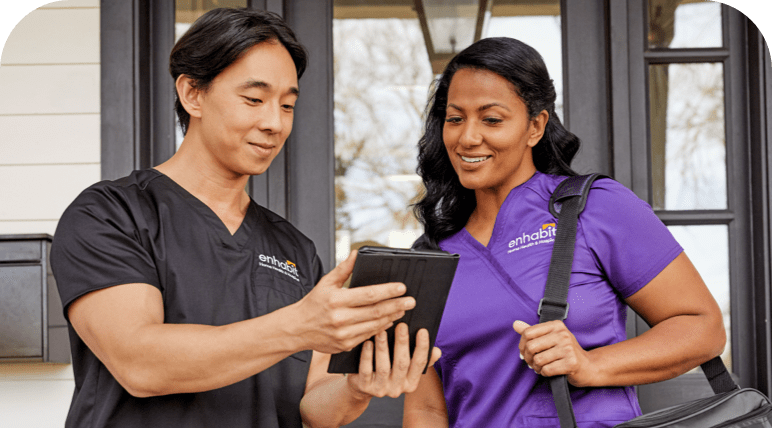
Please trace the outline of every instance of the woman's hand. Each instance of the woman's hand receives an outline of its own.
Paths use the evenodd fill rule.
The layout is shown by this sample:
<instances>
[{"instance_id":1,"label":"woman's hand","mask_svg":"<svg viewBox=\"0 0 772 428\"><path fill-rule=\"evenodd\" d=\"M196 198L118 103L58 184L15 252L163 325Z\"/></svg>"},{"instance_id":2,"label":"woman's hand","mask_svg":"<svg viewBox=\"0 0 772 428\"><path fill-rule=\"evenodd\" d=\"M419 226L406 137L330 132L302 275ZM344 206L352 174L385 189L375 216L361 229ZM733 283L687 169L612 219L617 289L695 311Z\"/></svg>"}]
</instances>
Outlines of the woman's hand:
<instances>
[{"instance_id":1,"label":"woman's hand","mask_svg":"<svg viewBox=\"0 0 772 428\"><path fill-rule=\"evenodd\" d=\"M375 344L371 341L364 342L361 355L359 373L346 376L348 384L352 391L363 399L372 396L381 397L388 396L396 398L403 393L415 391L418 386L421 376L426 365L429 346L429 335L426 329L419 330L416 339L416 347L411 360L410 356L408 326L401 322L395 329L394 363L391 365L386 331L381 331L375 338ZM435 363L440 357L442 352L437 348L433 348L429 366ZM375 371L373 371L373 352L375 352Z\"/></svg>"},{"instance_id":2,"label":"woman's hand","mask_svg":"<svg viewBox=\"0 0 772 428\"><path fill-rule=\"evenodd\" d=\"M568 380L572 385L581 387L592 385L593 367L589 355L578 343L575 337L568 329L562 321L552 321L531 326L522 321L515 321L513 327L516 332L522 336L519 345L520 356L537 374L547 377L566 375Z\"/></svg>"}]
</instances>

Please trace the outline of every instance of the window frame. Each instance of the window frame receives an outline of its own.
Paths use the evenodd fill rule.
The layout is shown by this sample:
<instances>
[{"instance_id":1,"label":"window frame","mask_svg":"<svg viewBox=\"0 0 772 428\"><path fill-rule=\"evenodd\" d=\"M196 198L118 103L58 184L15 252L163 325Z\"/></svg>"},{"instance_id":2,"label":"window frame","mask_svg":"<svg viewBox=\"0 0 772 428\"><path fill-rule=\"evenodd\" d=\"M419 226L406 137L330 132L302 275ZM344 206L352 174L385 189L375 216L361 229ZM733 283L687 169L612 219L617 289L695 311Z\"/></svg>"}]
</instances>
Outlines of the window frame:
<instances>
[{"instance_id":1,"label":"window frame","mask_svg":"<svg viewBox=\"0 0 772 428\"><path fill-rule=\"evenodd\" d=\"M747 69L747 18L732 8L722 5L723 47L656 50L649 49L645 37L647 11L646 0L628 0L624 2L609 2L611 60L612 114L614 172L616 179L630 188L642 199L650 203L652 198L649 114L648 70L650 64L675 63L722 62L724 69L725 130L727 173L727 210L657 210L656 214L667 225L701 225L724 224L728 227L730 300L733 367L729 369L741 385L759 388L770 381L761 381L756 366L769 358L758 354L757 346L769 341L760 340L759 334L769 334L754 328L759 317L753 303L760 305L757 295L768 295L769 276L760 279L752 270L761 261L769 271L769 257L765 262L754 257L753 224L758 223L752 215L750 154L759 141L748 138L751 127L747 116L749 80L754 80ZM684 375L672 380L637 388L643 412L712 394L702 373ZM628 337L639 334L649 327L636 315L637 320L628 323ZM615 43L615 35L621 36L624 42Z\"/></svg>"}]
</instances>

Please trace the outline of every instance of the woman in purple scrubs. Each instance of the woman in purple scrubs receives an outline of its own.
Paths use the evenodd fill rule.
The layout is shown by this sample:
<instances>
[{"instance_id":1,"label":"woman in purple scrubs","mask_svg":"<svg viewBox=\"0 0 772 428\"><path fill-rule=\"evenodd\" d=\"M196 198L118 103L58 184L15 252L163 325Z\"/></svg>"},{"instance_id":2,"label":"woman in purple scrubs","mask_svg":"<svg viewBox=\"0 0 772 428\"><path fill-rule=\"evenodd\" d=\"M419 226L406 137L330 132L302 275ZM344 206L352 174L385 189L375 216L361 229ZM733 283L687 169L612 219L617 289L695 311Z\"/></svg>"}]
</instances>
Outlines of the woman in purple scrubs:
<instances>
[{"instance_id":1,"label":"woman in purple scrubs","mask_svg":"<svg viewBox=\"0 0 772 428\"><path fill-rule=\"evenodd\" d=\"M578 427L608 427L641 415L633 385L655 382L678 376L721 353L726 341L721 311L683 250L647 204L613 179L596 180L579 221L568 299L570 309L566 320L538 324L537 303L543 297L556 223L547 206L551 194L565 176L576 175L569 165L581 142L563 127L554 110L555 91L541 56L531 47L511 38L489 38L477 42L457 55L442 74L429 104L425 133L419 143L419 170L427 190L414 209L426 228L423 241L462 255L436 340L443 356L423 377L417 390L406 395L404 419L407 427L559 427L559 421L546 376L567 375ZM638 337L626 340L625 321L627 304L653 327Z\"/></svg>"}]
</instances>

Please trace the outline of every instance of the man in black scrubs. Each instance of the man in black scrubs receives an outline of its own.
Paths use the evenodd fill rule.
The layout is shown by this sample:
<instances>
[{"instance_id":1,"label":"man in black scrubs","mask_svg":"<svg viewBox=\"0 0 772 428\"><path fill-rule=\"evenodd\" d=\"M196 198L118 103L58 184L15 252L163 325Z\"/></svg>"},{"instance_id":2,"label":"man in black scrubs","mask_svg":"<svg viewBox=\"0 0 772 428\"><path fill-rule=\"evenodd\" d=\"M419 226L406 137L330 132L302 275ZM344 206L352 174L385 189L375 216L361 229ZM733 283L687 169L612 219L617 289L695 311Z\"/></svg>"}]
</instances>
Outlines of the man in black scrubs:
<instances>
[{"instance_id":1,"label":"man in black scrubs","mask_svg":"<svg viewBox=\"0 0 772 428\"><path fill-rule=\"evenodd\" d=\"M406 325L398 326L393 369L383 331L415 305L402 284L392 283L350 290L341 288L353 268L354 255L324 276L313 243L282 218L253 202L244 190L249 176L265 172L291 132L294 105L299 95L298 80L306 67L306 52L283 21L276 14L242 9L218 9L202 16L178 42L171 54L171 72L176 82L176 109L186 136L177 153L165 163L118 180L100 182L86 189L63 214L54 237L51 260L69 326L76 386L65 427L262 427L339 426L359 417L373 395L396 395L416 388L428 353L428 334L420 331L414 359L410 360ZM347 376L326 374L329 354L346 350L377 334L375 344L366 345L359 374Z\"/></svg>"}]
</instances>

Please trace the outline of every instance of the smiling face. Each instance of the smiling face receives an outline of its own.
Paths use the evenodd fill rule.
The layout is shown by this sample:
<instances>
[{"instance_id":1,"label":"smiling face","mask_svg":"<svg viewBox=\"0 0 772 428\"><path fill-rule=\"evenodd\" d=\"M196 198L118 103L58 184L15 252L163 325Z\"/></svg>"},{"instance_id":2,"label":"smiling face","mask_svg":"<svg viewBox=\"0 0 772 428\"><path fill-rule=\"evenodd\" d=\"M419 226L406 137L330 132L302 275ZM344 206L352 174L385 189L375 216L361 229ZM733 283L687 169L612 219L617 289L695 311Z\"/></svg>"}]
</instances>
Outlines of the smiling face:
<instances>
[{"instance_id":1,"label":"smiling face","mask_svg":"<svg viewBox=\"0 0 772 428\"><path fill-rule=\"evenodd\" d=\"M536 171L530 151L541 139L548 116L545 110L535 118L529 119L526 105L516 93L513 85L504 78L490 71L466 68L457 71L452 78L448 92L445 123L443 129L443 140L454 169L463 187L480 192L492 192L505 196L513 188L529 179Z\"/></svg>"},{"instance_id":2,"label":"smiling face","mask_svg":"<svg viewBox=\"0 0 772 428\"><path fill-rule=\"evenodd\" d=\"M183 103L192 117L185 141L191 140L193 146L204 149L202 155L211 160L226 173L238 175L254 175L263 173L282 148L292 129L295 104L298 96L298 84L296 68L288 51L279 42L269 41L254 46L240 58L224 70L214 79L206 90L191 89ZM178 92L181 83L178 78Z\"/></svg>"}]
</instances>

